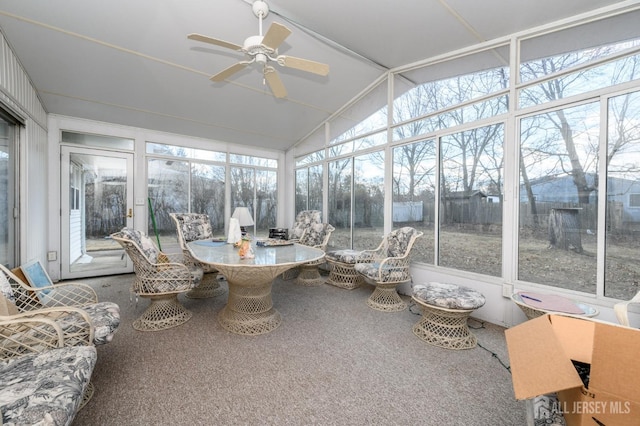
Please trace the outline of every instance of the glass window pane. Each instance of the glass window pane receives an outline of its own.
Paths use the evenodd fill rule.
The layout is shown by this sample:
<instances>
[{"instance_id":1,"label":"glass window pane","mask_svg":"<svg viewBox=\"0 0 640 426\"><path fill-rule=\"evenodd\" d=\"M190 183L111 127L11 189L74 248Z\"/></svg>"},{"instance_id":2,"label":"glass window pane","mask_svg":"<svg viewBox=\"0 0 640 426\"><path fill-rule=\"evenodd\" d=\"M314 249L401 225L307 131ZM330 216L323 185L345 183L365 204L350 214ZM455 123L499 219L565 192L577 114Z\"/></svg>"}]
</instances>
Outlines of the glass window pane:
<instances>
[{"instance_id":1,"label":"glass window pane","mask_svg":"<svg viewBox=\"0 0 640 426\"><path fill-rule=\"evenodd\" d=\"M296 215L301 211L308 209L309 185L309 168L296 169L296 181L295 186L296 190L295 199L295 211Z\"/></svg>"},{"instance_id":2,"label":"glass window pane","mask_svg":"<svg viewBox=\"0 0 640 426\"><path fill-rule=\"evenodd\" d=\"M509 87L509 46L503 45L402 72L394 80L393 121L394 125L402 125L393 135L394 140L401 140L408 137L427 133L431 131L489 116L492 109L494 114L504 112L506 95L485 102L480 99L491 99L493 94L503 91ZM466 103L478 105L463 110L455 107ZM408 122L415 119L421 120L412 127ZM444 115L437 114L446 110L457 110ZM448 123L440 122L444 118Z\"/></svg>"},{"instance_id":3,"label":"glass window pane","mask_svg":"<svg viewBox=\"0 0 640 426\"><path fill-rule=\"evenodd\" d=\"M329 149L329 157L335 157L340 156L351 153L354 151L354 145L353 141L342 144L331 146Z\"/></svg>"},{"instance_id":4,"label":"glass window pane","mask_svg":"<svg viewBox=\"0 0 640 426\"><path fill-rule=\"evenodd\" d=\"M563 71L575 66L585 64L614 55L635 46L640 38L640 28L637 24L640 19L640 9L626 13L621 14L556 31L523 40L521 44L521 50L520 81L525 83L542 76Z\"/></svg>"},{"instance_id":5,"label":"glass window pane","mask_svg":"<svg viewBox=\"0 0 640 426\"><path fill-rule=\"evenodd\" d=\"M336 144L382 129L386 127L388 114L387 109L387 79L383 80L359 100L335 117L331 119L329 128L330 134L329 136L330 144Z\"/></svg>"},{"instance_id":6,"label":"glass window pane","mask_svg":"<svg viewBox=\"0 0 640 426\"><path fill-rule=\"evenodd\" d=\"M636 54L614 61L575 72L522 89L519 94L520 108L536 105L580 94L640 78L640 55ZM529 64L524 64L532 78L545 75L548 70L553 70L569 63L579 63L583 56L583 52L563 55L559 58L549 58Z\"/></svg>"},{"instance_id":7,"label":"glass window pane","mask_svg":"<svg viewBox=\"0 0 640 426\"><path fill-rule=\"evenodd\" d=\"M596 261L597 197L597 169L600 120L599 103L594 102L560 109L522 119L520 125L520 197L518 279L591 293L596 293Z\"/></svg>"},{"instance_id":8,"label":"glass window pane","mask_svg":"<svg viewBox=\"0 0 640 426\"><path fill-rule=\"evenodd\" d=\"M309 173L308 177L309 181L308 189L308 195L309 199L308 206L310 210L316 210L323 211L323 184L324 180L323 175L323 164L319 164L314 166L309 167Z\"/></svg>"},{"instance_id":9,"label":"glass window pane","mask_svg":"<svg viewBox=\"0 0 640 426\"><path fill-rule=\"evenodd\" d=\"M224 209L225 191L225 166L196 163L191 163L191 207L190 212L195 213L203 213L208 215L214 234L219 235L224 235L225 227Z\"/></svg>"},{"instance_id":10,"label":"glass window pane","mask_svg":"<svg viewBox=\"0 0 640 426\"><path fill-rule=\"evenodd\" d=\"M277 208L277 172L272 170L256 170L256 235L268 237L268 229L276 226Z\"/></svg>"},{"instance_id":11,"label":"glass window pane","mask_svg":"<svg viewBox=\"0 0 640 426\"><path fill-rule=\"evenodd\" d=\"M640 115L640 91L612 98L609 102L607 143L608 148L607 193L605 283L604 296L618 299L629 300L638 292L640 279L640 216L640 124L637 119Z\"/></svg>"},{"instance_id":12,"label":"glass window pane","mask_svg":"<svg viewBox=\"0 0 640 426\"><path fill-rule=\"evenodd\" d=\"M507 113L508 109L508 95L505 94L500 96L441 113L432 115L427 117L400 125L393 128L393 137L394 141L398 141L420 135L426 134L467 123ZM410 99L411 102L420 102L415 99Z\"/></svg>"},{"instance_id":13,"label":"glass window pane","mask_svg":"<svg viewBox=\"0 0 640 426\"><path fill-rule=\"evenodd\" d=\"M323 168L322 164L296 170L296 206L295 210L296 214L303 210L323 210Z\"/></svg>"},{"instance_id":14,"label":"glass window pane","mask_svg":"<svg viewBox=\"0 0 640 426\"><path fill-rule=\"evenodd\" d=\"M189 211L189 174L190 168L188 162L162 159L149 159L147 163L148 189L148 197L150 198L152 210L149 210L148 227L148 235L154 237L156 230L160 237L168 237L175 241L176 233L175 222L170 218L169 213Z\"/></svg>"},{"instance_id":15,"label":"glass window pane","mask_svg":"<svg viewBox=\"0 0 640 426\"><path fill-rule=\"evenodd\" d=\"M374 249L380 244L381 238L384 233L384 151L378 151L354 158L354 183L353 200L354 204L353 215L353 248L357 250L368 249Z\"/></svg>"},{"instance_id":16,"label":"glass window pane","mask_svg":"<svg viewBox=\"0 0 640 426\"><path fill-rule=\"evenodd\" d=\"M332 249L352 248L351 237L351 203L352 165L353 159L347 158L329 163L328 213L329 217L329 221L335 228L329 243Z\"/></svg>"},{"instance_id":17,"label":"glass window pane","mask_svg":"<svg viewBox=\"0 0 640 426\"><path fill-rule=\"evenodd\" d=\"M231 214L233 214L235 207L247 207L254 218L255 223L254 202L255 180L255 171L253 168L239 167L231 167L230 171L231 179ZM255 235L254 226L250 227L247 227L247 232Z\"/></svg>"},{"instance_id":18,"label":"glass window pane","mask_svg":"<svg viewBox=\"0 0 640 426\"><path fill-rule=\"evenodd\" d=\"M240 155L236 154L230 154L230 162L234 163L264 167L277 168L277 160L253 156Z\"/></svg>"},{"instance_id":19,"label":"glass window pane","mask_svg":"<svg viewBox=\"0 0 640 426\"><path fill-rule=\"evenodd\" d=\"M296 166L301 166L306 164L318 162L323 160L325 151L323 149L307 155L303 157L296 159Z\"/></svg>"},{"instance_id":20,"label":"glass window pane","mask_svg":"<svg viewBox=\"0 0 640 426\"><path fill-rule=\"evenodd\" d=\"M149 154L158 154L171 156L175 157L196 159L201 160L221 162L226 162L226 153L221 152L191 148L186 147L155 143L151 142L146 142L146 152Z\"/></svg>"},{"instance_id":21,"label":"glass window pane","mask_svg":"<svg viewBox=\"0 0 640 426\"><path fill-rule=\"evenodd\" d=\"M434 225L437 158L436 153L436 145L434 140L427 140L393 148L393 229L411 225L425 234L417 240L412 251L413 261L434 264Z\"/></svg>"},{"instance_id":22,"label":"glass window pane","mask_svg":"<svg viewBox=\"0 0 640 426\"><path fill-rule=\"evenodd\" d=\"M14 223L15 191L17 174L14 166L15 160L14 151L17 144L15 138L15 126L13 122L6 121L3 117L0 109L0 263L14 267L16 261L14 254L17 250L14 246Z\"/></svg>"},{"instance_id":23,"label":"glass window pane","mask_svg":"<svg viewBox=\"0 0 640 426\"><path fill-rule=\"evenodd\" d=\"M85 146L100 147L123 150L134 150L134 141L133 139L90 134L78 133L66 131L62 131L61 138L63 143L70 143Z\"/></svg>"},{"instance_id":24,"label":"glass window pane","mask_svg":"<svg viewBox=\"0 0 640 426\"><path fill-rule=\"evenodd\" d=\"M500 123L446 136L441 139L440 219L439 256L438 265L494 276L502 276L502 221L503 159L504 125Z\"/></svg>"}]
</instances>

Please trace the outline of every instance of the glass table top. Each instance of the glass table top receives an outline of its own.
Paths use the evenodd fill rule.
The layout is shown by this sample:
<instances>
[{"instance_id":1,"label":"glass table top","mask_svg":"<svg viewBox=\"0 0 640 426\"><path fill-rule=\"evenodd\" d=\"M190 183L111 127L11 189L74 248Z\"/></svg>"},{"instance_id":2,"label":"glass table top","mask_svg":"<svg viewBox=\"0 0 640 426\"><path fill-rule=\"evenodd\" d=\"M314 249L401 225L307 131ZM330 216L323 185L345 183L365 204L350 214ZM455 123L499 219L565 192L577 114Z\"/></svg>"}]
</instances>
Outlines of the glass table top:
<instances>
[{"instance_id":1,"label":"glass table top","mask_svg":"<svg viewBox=\"0 0 640 426\"><path fill-rule=\"evenodd\" d=\"M241 259L239 253L239 249L232 244L212 241L195 241L188 243L188 247L195 258L204 263L215 264L236 265L250 267L255 267L293 263L298 264L319 259L325 254L322 250L298 244L270 247L264 247L256 246L255 241L252 241L252 246L255 257L250 259Z\"/></svg>"}]
</instances>

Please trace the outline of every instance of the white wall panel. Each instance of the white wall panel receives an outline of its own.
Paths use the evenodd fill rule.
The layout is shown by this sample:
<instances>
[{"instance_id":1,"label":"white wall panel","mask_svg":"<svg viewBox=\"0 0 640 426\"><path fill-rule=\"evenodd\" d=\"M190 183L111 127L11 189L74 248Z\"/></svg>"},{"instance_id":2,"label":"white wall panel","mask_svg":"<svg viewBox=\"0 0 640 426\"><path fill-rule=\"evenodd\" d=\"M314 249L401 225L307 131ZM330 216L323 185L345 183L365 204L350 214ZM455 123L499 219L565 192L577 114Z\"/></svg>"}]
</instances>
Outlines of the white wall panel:
<instances>
[{"instance_id":1,"label":"white wall panel","mask_svg":"<svg viewBox=\"0 0 640 426\"><path fill-rule=\"evenodd\" d=\"M48 244L48 197L49 193L47 167L48 162L47 137L47 114L38 97L27 75L1 32L0 35L0 101L6 109L24 122L25 126L20 132L20 232L18 237L20 244L19 262L23 263L32 259L40 259L46 266L46 255Z\"/></svg>"}]
</instances>

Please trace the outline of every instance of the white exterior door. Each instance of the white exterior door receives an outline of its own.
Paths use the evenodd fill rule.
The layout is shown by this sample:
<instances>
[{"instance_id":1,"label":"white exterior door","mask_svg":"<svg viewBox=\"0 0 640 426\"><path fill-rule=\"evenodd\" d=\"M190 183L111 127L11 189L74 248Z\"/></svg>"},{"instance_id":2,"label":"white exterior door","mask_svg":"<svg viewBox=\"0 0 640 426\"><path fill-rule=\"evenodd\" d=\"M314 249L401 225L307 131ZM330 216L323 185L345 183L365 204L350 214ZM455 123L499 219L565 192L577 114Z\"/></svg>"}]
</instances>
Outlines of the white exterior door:
<instances>
[{"instance_id":1,"label":"white exterior door","mask_svg":"<svg viewBox=\"0 0 640 426\"><path fill-rule=\"evenodd\" d=\"M111 239L110 235L126 226L133 227L133 154L89 148L63 146L61 158L61 243L61 278L64 279L115 274L133 272L132 264L120 245Z\"/></svg>"}]
</instances>

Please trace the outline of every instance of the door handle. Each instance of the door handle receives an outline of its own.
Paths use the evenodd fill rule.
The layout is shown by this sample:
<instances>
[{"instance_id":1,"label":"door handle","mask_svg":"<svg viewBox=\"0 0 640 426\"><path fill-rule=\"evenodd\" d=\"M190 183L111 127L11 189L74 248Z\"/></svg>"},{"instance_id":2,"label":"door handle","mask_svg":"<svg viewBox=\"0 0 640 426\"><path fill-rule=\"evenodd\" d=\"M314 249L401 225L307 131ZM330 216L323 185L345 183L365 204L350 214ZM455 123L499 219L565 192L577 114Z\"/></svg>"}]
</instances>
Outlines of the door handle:
<instances>
[{"instance_id":1,"label":"door handle","mask_svg":"<svg viewBox=\"0 0 640 426\"><path fill-rule=\"evenodd\" d=\"M129 207L127 217L130 218L134 217L133 216L133 210L134 209L130 208Z\"/></svg>"}]
</instances>

